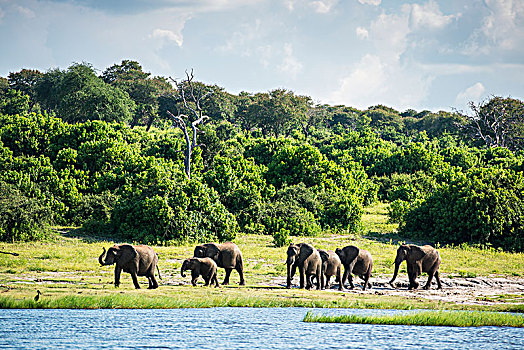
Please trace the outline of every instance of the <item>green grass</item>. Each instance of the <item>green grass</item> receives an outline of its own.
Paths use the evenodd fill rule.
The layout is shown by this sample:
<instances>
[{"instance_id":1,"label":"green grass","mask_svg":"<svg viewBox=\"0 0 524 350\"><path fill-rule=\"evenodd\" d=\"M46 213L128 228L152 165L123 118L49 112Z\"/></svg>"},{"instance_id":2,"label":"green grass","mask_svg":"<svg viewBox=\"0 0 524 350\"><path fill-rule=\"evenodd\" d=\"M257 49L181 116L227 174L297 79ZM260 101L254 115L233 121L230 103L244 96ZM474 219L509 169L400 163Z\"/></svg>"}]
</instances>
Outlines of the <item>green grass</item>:
<instances>
[{"instance_id":1,"label":"green grass","mask_svg":"<svg viewBox=\"0 0 524 350\"><path fill-rule=\"evenodd\" d=\"M399 315L365 316L354 315L332 316L317 315L312 312L308 312L303 321L306 322L331 323L348 323L369 324L392 325L442 326L463 327L497 326L512 327L524 327L524 316L505 313L465 311L423 311Z\"/></svg>"}]
</instances>

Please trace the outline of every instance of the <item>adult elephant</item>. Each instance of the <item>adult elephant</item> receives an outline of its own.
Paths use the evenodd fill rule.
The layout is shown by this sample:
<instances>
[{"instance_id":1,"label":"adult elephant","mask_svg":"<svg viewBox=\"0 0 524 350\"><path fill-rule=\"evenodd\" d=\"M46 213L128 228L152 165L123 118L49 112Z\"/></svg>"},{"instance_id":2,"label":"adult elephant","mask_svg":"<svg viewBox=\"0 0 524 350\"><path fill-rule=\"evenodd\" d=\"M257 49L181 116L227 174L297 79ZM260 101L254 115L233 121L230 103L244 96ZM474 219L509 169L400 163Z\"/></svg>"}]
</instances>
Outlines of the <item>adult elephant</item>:
<instances>
[{"instance_id":1,"label":"adult elephant","mask_svg":"<svg viewBox=\"0 0 524 350\"><path fill-rule=\"evenodd\" d=\"M406 259L407 270L409 281L409 289L418 289L419 283L415 281L422 272L428 273L428 279L423 289L429 289L434 276L438 285L437 289L441 289L442 287L439 275L439 267L441 263L441 257L436 249L429 245L419 246L411 244L402 244L397 250L395 262L395 268L393 277L388 283L393 287L393 283L397 276L400 264Z\"/></svg>"},{"instance_id":2,"label":"adult elephant","mask_svg":"<svg viewBox=\"0 0 524 350\"><path fill-rule=\"evenodd\" d=\"M242 254L237 245L231 242L221 243L223 244L209 243L196 246L194 250L194 256L199 258L210 257L215 261L218 267L225 269L226 274L222 285L228 285L231 272L234 268L238 273L240 277L240 285L245 285L243 270L243 259Z\"/></svg>"},{"instance_id":3,"label":"adult elephant","mask_svg":"<svg viewBox=\"0 0 524 350\"><path fill-rule=\"evenodd\" d=\"M337 247L336 252L344 266L344 272L341 283L343 287L347 278L350 284L350 289L354 289L352 274L360 277L364 282L362 288L364 291L367 287L371 288L371 284L369 281L372 271L373 265L373 260L369 251L350 245L341 249Z\"/></svg>"},{"instance_id":4,"label":"adult elephant","mask_svg":"<svg viewBox=\"0 0 524 350\"><path fill-rule=\"evenodd\" d=\"M141 245L119 244L109 248L106 255L105 247L103 248L103 252L99 257L99 263L103 266L115 264L115 287L119 287L120 283L120 276L122 271L130 273L135 287L137 289L141 289L136 276L146 276L148 279L149 289L155 289L159 287L154 275L156 266L160 279L161 277L157 265L158 257L154 250L149 246Z\"/></svg>"},{"instance_id":5,"label":"adult elephant","mask_svg":"<svg viewBox=\"0 0 524 350\"><path fill-rule=\"evenodd\" d=\"M298 266L300 277L300 288L312 289L312 278L316 276L316 283L317 289L323 289L322 266L322 260L318 251L310 245L305 243L301 243L297 244L290 244L287 251L287 288L291 288L291 282Z\"/></svg>"},{"instance_id":6,"label":"adult elephant","mask_svg":"<svg viewBox=\"0 0 524 350\"><path fill-rule=\"evenodd\" d=\"M335 276L337 282L339 282L339 290L343 290L342 280L341 273L342 266L341 261L338 255L334 251L330 250L324 251L326 250L318 250L322 260L322 275L324 279L324 288L329 288L330 277Z\"/></svg>"}]
</instances>

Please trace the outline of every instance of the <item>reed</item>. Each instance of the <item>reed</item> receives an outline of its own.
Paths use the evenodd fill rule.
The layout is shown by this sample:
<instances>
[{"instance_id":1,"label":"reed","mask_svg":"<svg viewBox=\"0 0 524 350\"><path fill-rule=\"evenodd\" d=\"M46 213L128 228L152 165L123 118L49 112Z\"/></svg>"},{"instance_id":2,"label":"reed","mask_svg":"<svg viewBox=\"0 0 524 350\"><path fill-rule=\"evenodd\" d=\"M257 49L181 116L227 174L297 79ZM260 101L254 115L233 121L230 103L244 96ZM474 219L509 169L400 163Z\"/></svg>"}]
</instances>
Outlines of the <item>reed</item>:
<instances>
[{"instance_id":1,"label":"reed","mask_svg":"<svg viewBox=\"0 0 524 350\"><path fill-rule=\"evenodd\" d=\"M505 313L470 311L423 311L405 314L395 315L367 316L352 315L332 316L327 316L308 312L303 321L306 322L331 323L346 323L369 324L392 325L442 326L463 327L497 326L502 327L524 327L524 316Z\"/></svg>"}]
</instances>

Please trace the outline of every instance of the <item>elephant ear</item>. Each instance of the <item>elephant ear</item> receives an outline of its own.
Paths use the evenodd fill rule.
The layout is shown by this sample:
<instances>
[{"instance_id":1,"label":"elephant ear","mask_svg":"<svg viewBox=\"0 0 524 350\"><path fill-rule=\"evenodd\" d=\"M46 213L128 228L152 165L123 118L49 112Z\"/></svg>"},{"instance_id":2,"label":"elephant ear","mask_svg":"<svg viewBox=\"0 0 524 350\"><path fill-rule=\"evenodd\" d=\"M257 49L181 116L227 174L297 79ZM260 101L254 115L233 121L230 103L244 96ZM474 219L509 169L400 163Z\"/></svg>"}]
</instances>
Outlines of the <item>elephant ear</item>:
<instances>
[{"instance_id":1,"label":"elephant ear","mask_svg":"<svg viewBox=\"0 0 524 350\"><path fill-rule=\"evenodd\" d=\"M218 258L220 251L219 247L214 243L209 243L204 245L206 248L206 256L211 258L216 261L218 261Z\"/></svg>"},{"instance_id":2,"label":"elephant ear","mask_svg":"<svg viewBox=\"0 0 524 350\"><path fill-rule=\"evenodd\" d=\"M329 259L329 255L326 251L322 250L319 249L318 251L320 255L323 262L327 261Z\"/></svg>"},{"instance_id":3,"label":"elephant ear","mask_svg":"<svg viewBox=\"0 0 524 350\"><path fill-rule=\"evenodd\" d=\"M119 247L117 255L118 256L118 260L120 264L125 264L136 259L138 257L138 253L134 246L133 246L129 244L123 244L119 246Z\"/></svg>"},{"instance_id":4,"label":"elephant ear","mask_svg":"<svg viewBox=\"0 0 524 350\"><path fill-rule=\"evenodd\" d=\"M426 254L426 252L420 247L416 245L410 245L409 248L408 259L413 262L414 261L419 261L423 259Z\"/></svg>"},{"instance_id":5,"label":"elephant ear","mask_svg":"<svg viewBox=\"0 0 524 350\"><path fill-rule=\"evenodd\" d=\"M343 248L343 249L345 257L345 262L348 263L349 263L357 258L359 254L360 249L354 246L347 246Z\"/></svg>"},{"instance_id":6,"label":"elephant ear","mask_svg":"<svg viewBox=\"0 0 524 350\"><path fill-rule=\"evenodd\" d=\"M314 252L314 248L311 246L307 244L304 243L300 245L299 259L302 263L303 262Z\"/></svg>"}]
</instances>

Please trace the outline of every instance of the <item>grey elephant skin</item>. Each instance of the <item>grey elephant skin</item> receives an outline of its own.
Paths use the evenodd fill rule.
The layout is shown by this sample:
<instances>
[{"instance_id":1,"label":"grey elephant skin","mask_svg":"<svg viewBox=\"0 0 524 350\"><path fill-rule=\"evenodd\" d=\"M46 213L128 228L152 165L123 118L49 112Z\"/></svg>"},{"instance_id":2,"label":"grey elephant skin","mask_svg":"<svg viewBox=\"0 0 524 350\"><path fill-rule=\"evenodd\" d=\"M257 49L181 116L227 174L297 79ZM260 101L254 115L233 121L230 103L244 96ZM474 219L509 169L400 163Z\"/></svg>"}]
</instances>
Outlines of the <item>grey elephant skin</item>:
<instances>
[{"instance_id":1,"label":"grey elephant skin","mask_svg":"<svg viewBox=\"0 0 524 350\"><path fill-rule=\"evenodd\" d=\"M158 256L151 247L143 245L139 245L121 244L108 248L107 255L104 247L103 252L99 257L99 263L103 266L115 264L115 287L120 286L120 276L122 271L130 273L135 287L136 289L140 289L137 276L146 276L148 279L149 289L155 289L159 287L154 275L156 267L160 278L160 272L157 265L158 261Z\"/></svg>"},{"instance_id":2,"label":"grey elephant skin","mask_svg":"<svg viewBox=\"0 0 524 350\"><path fill-rule=\"evenodd\" d=\"M287 251L287 288L291 288L292 280L297 268L299 269L300 279L300 288L312 289L312 278L316 277L316 285L317 289L323 289L322 266L322 260L318 251L310 245L305 243L300 243L298 244L290 244Z\"/></svg>"},{"instance_id":3,"label":"grey elephant skin","mask_svg":"<svg viewBox=\"0 0 524 350\"><path fill-rule=\"evenodd\" d=\"M409 289L418 289L419 283L415 281L422 272L428 273L428 279L423 289L428 289L430 288L433 277L435 277L437 284L437 289L441 289L442 287L439 275L439 267L441 263L441 257L436 249L429 245L420 246L409 244L405 244L398 247L395 262L395 268L393 278L388 282L392 287L397 276L400 264L406 259L407 270L409 281Z\"/></svg>"},{"instance_id":4,"label":"grey elephant skin","mask_svg":"<svg viewBox=\"0 0 524 350\"><path fill-rule=\"evenodd\" d=\"M366 291L366 287L371 287L369 280L371 276L373 265L373 260L369 251L350 245L341 249L337 247L336 253L339 257L344 268L344 273L342 279L342 286L344 286L347 278L350 285L350 289L354 289L352 274L360 277L364 281L362 289Z\"/></svg>"},{"instance_id":5,"label":"grey elephant skin","mask_svg":"<svg viewBox=\"0 0 524 350\"><path fill-rule=\"evenodd\" d=\"M212 243L208 243L196 246L194 250L194 257L203 258L208 257L214 260L219 268L224 268L226 273L222 285L228 285L231 272L234 268L238 273L240 277L239 285L245 285L243 270L243 259L242 254L237 245L231 242L227 242L220 244Z\"/></svg>"},{"instance_id":6,"label":"grey elephant skin","mask_svg":"<svg viewBox=\"0 0 524 350\"><path fill-rule=\"evenodd\" d=\"M341 273L342 267L341 261L338 255L334 251L330 250L324 251L326 250L318 250L322 260L322 276L324 279L324 288L328 290L331 276L335 276L335 280L339 283L339 290L343 290L342 279Z\"/></svg>"},{"instance_id":7,"label":"grey elephant skin","mask_svg":"<svg viewBox=\"0 0 524 350\"><path fill-rule=\"evenodd\" d=\"M213 259L209 258L197 258L193 257L185 260L182 265L181 270L181 276L185 278L184 271L191 270L191 274L192 278L191 282L193 286L196 286L196 282L199 276L202 276L205 282L205 286L207 286L214 283L216 287L220 287L217 278L217 265Z\"/></svg>"}]
</instances>

